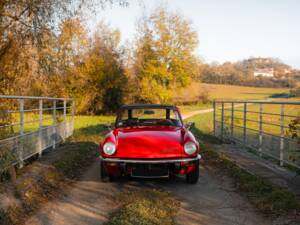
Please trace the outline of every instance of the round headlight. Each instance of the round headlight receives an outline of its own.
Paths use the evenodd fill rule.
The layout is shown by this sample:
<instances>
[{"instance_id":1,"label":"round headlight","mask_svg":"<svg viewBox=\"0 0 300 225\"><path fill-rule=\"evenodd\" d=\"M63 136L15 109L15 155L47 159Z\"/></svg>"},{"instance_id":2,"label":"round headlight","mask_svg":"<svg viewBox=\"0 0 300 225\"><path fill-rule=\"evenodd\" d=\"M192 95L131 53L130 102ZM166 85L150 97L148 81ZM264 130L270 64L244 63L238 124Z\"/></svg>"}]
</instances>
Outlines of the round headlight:
<instances>
[{"instance_id":1,"label":"round headlight","mask_svg":"<svg viewBox=\"0 0 300 225\"><path fill-rule=\"evenodd\" d=\"M115 144L111 143L112 142L108 142L104 144L103 148L103 152L108 155L113 155L115 153L116 149L116 148Z\"/></svg>"},{"instance_id":2,"label":"round headlight","mask_svg":"<svg viewBox=\"0 0 300 225\"><path fill-rule=\"evenodd\" d=\"M186 144L185 142L184 149L185 153L189 155L190 155L194 154L197 150L196 144L192 142L187 142Z\"/></svg>"}]
</instances>

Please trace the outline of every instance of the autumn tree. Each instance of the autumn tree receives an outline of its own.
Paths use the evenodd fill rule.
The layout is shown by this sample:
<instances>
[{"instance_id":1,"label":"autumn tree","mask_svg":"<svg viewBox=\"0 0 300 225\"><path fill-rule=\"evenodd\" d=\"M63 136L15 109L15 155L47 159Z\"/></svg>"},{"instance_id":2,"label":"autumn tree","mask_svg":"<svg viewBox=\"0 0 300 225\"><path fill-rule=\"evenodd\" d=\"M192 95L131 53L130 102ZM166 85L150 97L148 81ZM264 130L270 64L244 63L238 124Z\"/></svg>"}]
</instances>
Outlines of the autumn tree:
<instances>
[{"instance_id":1,"label":"autumn tree","mask_svg":"<svg viewBox=\"0 0 300 225\"><path fill-rule=\"evenodd\" d=\"M121 6L127 6L129 1L123 0L89 0L91 1L79 0L75 1L71 0L18 0L20 1L12 0L2 0L0 3L0 59L11 48L14 41L16 40L23 41L25 45L27 40L31 40L36 45L42 44L41 39L45 30L57 30L57 24L61 21L85 13L96 13L97 8L103 9L108 4L113 4L117 3Z\"/></svg>"},{"instance_id":2,"label":"autumn tree","mask_svg":"<svg viewBox=\"0 0 300 225\"><path fill-rule=\"evenodd\" d=\"M89 50L91 41L88 37L88 30L85 29L83 23L78 19L69 19L62 22L60 26L60 33L56 40L56 54L54 57L55 65L56 63L55 69L50 77L51 89L53 89L55 95L60 96L70 96L75 97L81 93L81 89L84 84L85 77L78 71L78 67L84 62L85 53L86 55Z\"/></svg>"},{"instance_id":3,"label":"autumn tree","mask_svg":"<svg viewBox=\"0 0 300 225\"><path fill-rule=\"evenodd\" d=\"M144 17L139 24L138 35L136 43L134 67L135 80L138 86L136 93L137 100L143 102L150 102L163 103L171 100L171 90L175 88L187 86L198 69L195 65L196 57L194 51L198 43L197 33L193 30L191 22L186 19L181 15L177 13L170 12L165 8L158 8L149 16Z\"/></svg>"},{"instance_id":4,"label":"autumn tree","mask_svg":"<svg viewBox=\"0 0 300 225\"><path fill-rule=\"evenodd\" d=\"M50 75L57 74L57 63L56 51L60 46L56 39L57 34L59 29L58 25L63 21L90 13L96 13L96 9L102 10L105 5L118 3L122 6L126 6L127 1L121 0L103 0L99 1L95 0L88 1L82 0L75 1L71 0L4 0L0 2L0 94L36 95L40 95L47 91Z\"/></svg>"},{"instance_id":5,"label":"autumn tree","mask_svg":"<svg viewBox=\"0 0 300 225\"><path fill-rule=\"evenodd\" d=\"M68 21L64 26L60 38L61 46L64 46L60 53L62 58L62 68L65 72L60 76L63 78L68 94L75 97L77 104L76 108L78 113L86 113L113 112L117 110L123 102L124 96L126 92L127 84L127 78L124 73L123 64L121 58L122 54L122 50L120 46L120 31L112 29L104 23L100 23L91 38L87 39L85 36L86 34L83 27L79 21ZM71 32L76 25L77 34ZM81 51L79 46L81 46Z\"/></svg>"}]
</instances>

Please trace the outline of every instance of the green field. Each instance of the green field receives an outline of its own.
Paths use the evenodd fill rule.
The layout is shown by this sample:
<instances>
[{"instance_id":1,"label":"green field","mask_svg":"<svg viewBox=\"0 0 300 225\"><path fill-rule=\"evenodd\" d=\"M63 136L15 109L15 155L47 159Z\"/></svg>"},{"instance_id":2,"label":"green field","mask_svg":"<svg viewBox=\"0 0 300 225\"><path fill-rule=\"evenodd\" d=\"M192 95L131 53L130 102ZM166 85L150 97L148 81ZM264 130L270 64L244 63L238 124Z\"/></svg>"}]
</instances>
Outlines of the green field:
<instances>
[{"instance_id":1,"label":"green field","mask_svg":"<svg viewBox=\"0 0 300 225\"><path fill-rule=\"evenodd\" d=\"M75 116L75 120L74 127L75 130L80 129L97 125L103 125L112 123L115 119L115 117L113 116Z\"/></svg>"},{"instance_id":2,"label":"green field","mask_svg":"<svg viewBox=\"0 0 300 225\"><path fill-rule=\"evenodd\" d=\"M193 122L195 123L195 127L201 131L203 133L208 134L212 134L213 130L213 114L211 113L203 113L205 114L200 114L187 119L186 122Z\"/></svg>"},{"instance_id":3,"label":"green field","mask_svg":"<svg viewBox=\"0 0 300 225\"><path fill-rule=\"evenodd\" d=\"M208 84L195 82L187 87L183 89L176 91L175 95L175 99L179 99L181 102L185 102L187 104L178 104L178 106L182 112L188 112L197 110L211 107L210 102L216 99L241 100L265 100L271 98L275 94L281 94L285 93L285 94L289 93L289 88L262 88L241 86L229 85ZM206 94L209 102L205 104L202 103L201 100L197 104L193 104L189 105L188 103L189 101L193 102L197 101L198 97ZM294 99L284 99L287 100L296 100Z\"/></svg>"},{"instance_id":4,"label":"green field","mask_svg":"<svg viewBox=\"0 0 300 225\"><path fill-rule=\"evenodd\" d=\"M262 88L254 87L240 86L232 85L210 84L194 82L189 86L180 90L176 90L175 97L181 97L187 100L191 99L191 100L204 93L208 93L208 96L210 100L217 99L233 99L248 100L246 99L260 100L270 98L273 94L289 93L289 88Z\"/></svg>"}]
</instances>

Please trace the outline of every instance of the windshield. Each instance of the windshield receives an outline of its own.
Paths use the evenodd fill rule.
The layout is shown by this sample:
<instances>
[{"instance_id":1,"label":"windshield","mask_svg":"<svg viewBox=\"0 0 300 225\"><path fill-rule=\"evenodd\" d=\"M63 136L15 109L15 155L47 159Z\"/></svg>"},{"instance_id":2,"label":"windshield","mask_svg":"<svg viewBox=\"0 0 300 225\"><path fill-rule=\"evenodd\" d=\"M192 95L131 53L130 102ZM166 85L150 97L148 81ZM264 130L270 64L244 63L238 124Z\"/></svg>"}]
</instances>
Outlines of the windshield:
<instances>
[{"instance_id":1,"label":"windshield","mask_svg":"<svg viewBox=\"0 0 300 225\"><path fill-rule=\"evenodd\" d=\"M178 111L172 109L160 108L141 108L137 109L125 109L119 112L116 123L116 127L147 126L170 126L181 127L182 125L181 119L179 115Z\"/></svg>"}]
</instances>

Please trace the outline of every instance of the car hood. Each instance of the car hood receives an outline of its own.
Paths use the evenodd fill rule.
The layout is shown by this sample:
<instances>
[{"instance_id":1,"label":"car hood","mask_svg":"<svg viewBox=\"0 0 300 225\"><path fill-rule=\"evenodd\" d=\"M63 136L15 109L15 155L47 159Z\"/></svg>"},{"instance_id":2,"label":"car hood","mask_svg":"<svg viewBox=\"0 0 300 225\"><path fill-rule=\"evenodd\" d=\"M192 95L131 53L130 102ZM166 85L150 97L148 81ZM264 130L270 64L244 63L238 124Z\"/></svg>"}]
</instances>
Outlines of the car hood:
<instances>
[{"instance_id":1,"label":"car hood","mask_svg":"<svg viewBox=\"0 0 300 225\"><path fill-rule=\"evenodd\" d=\"M116 157L123 158L177 158L183 156L183 148L182 146L184 134L184 129L176 127L139 127L137 128L120 128L116 130L115 134L117 146L117 150Z\"/></svg>"}]
</instances>

